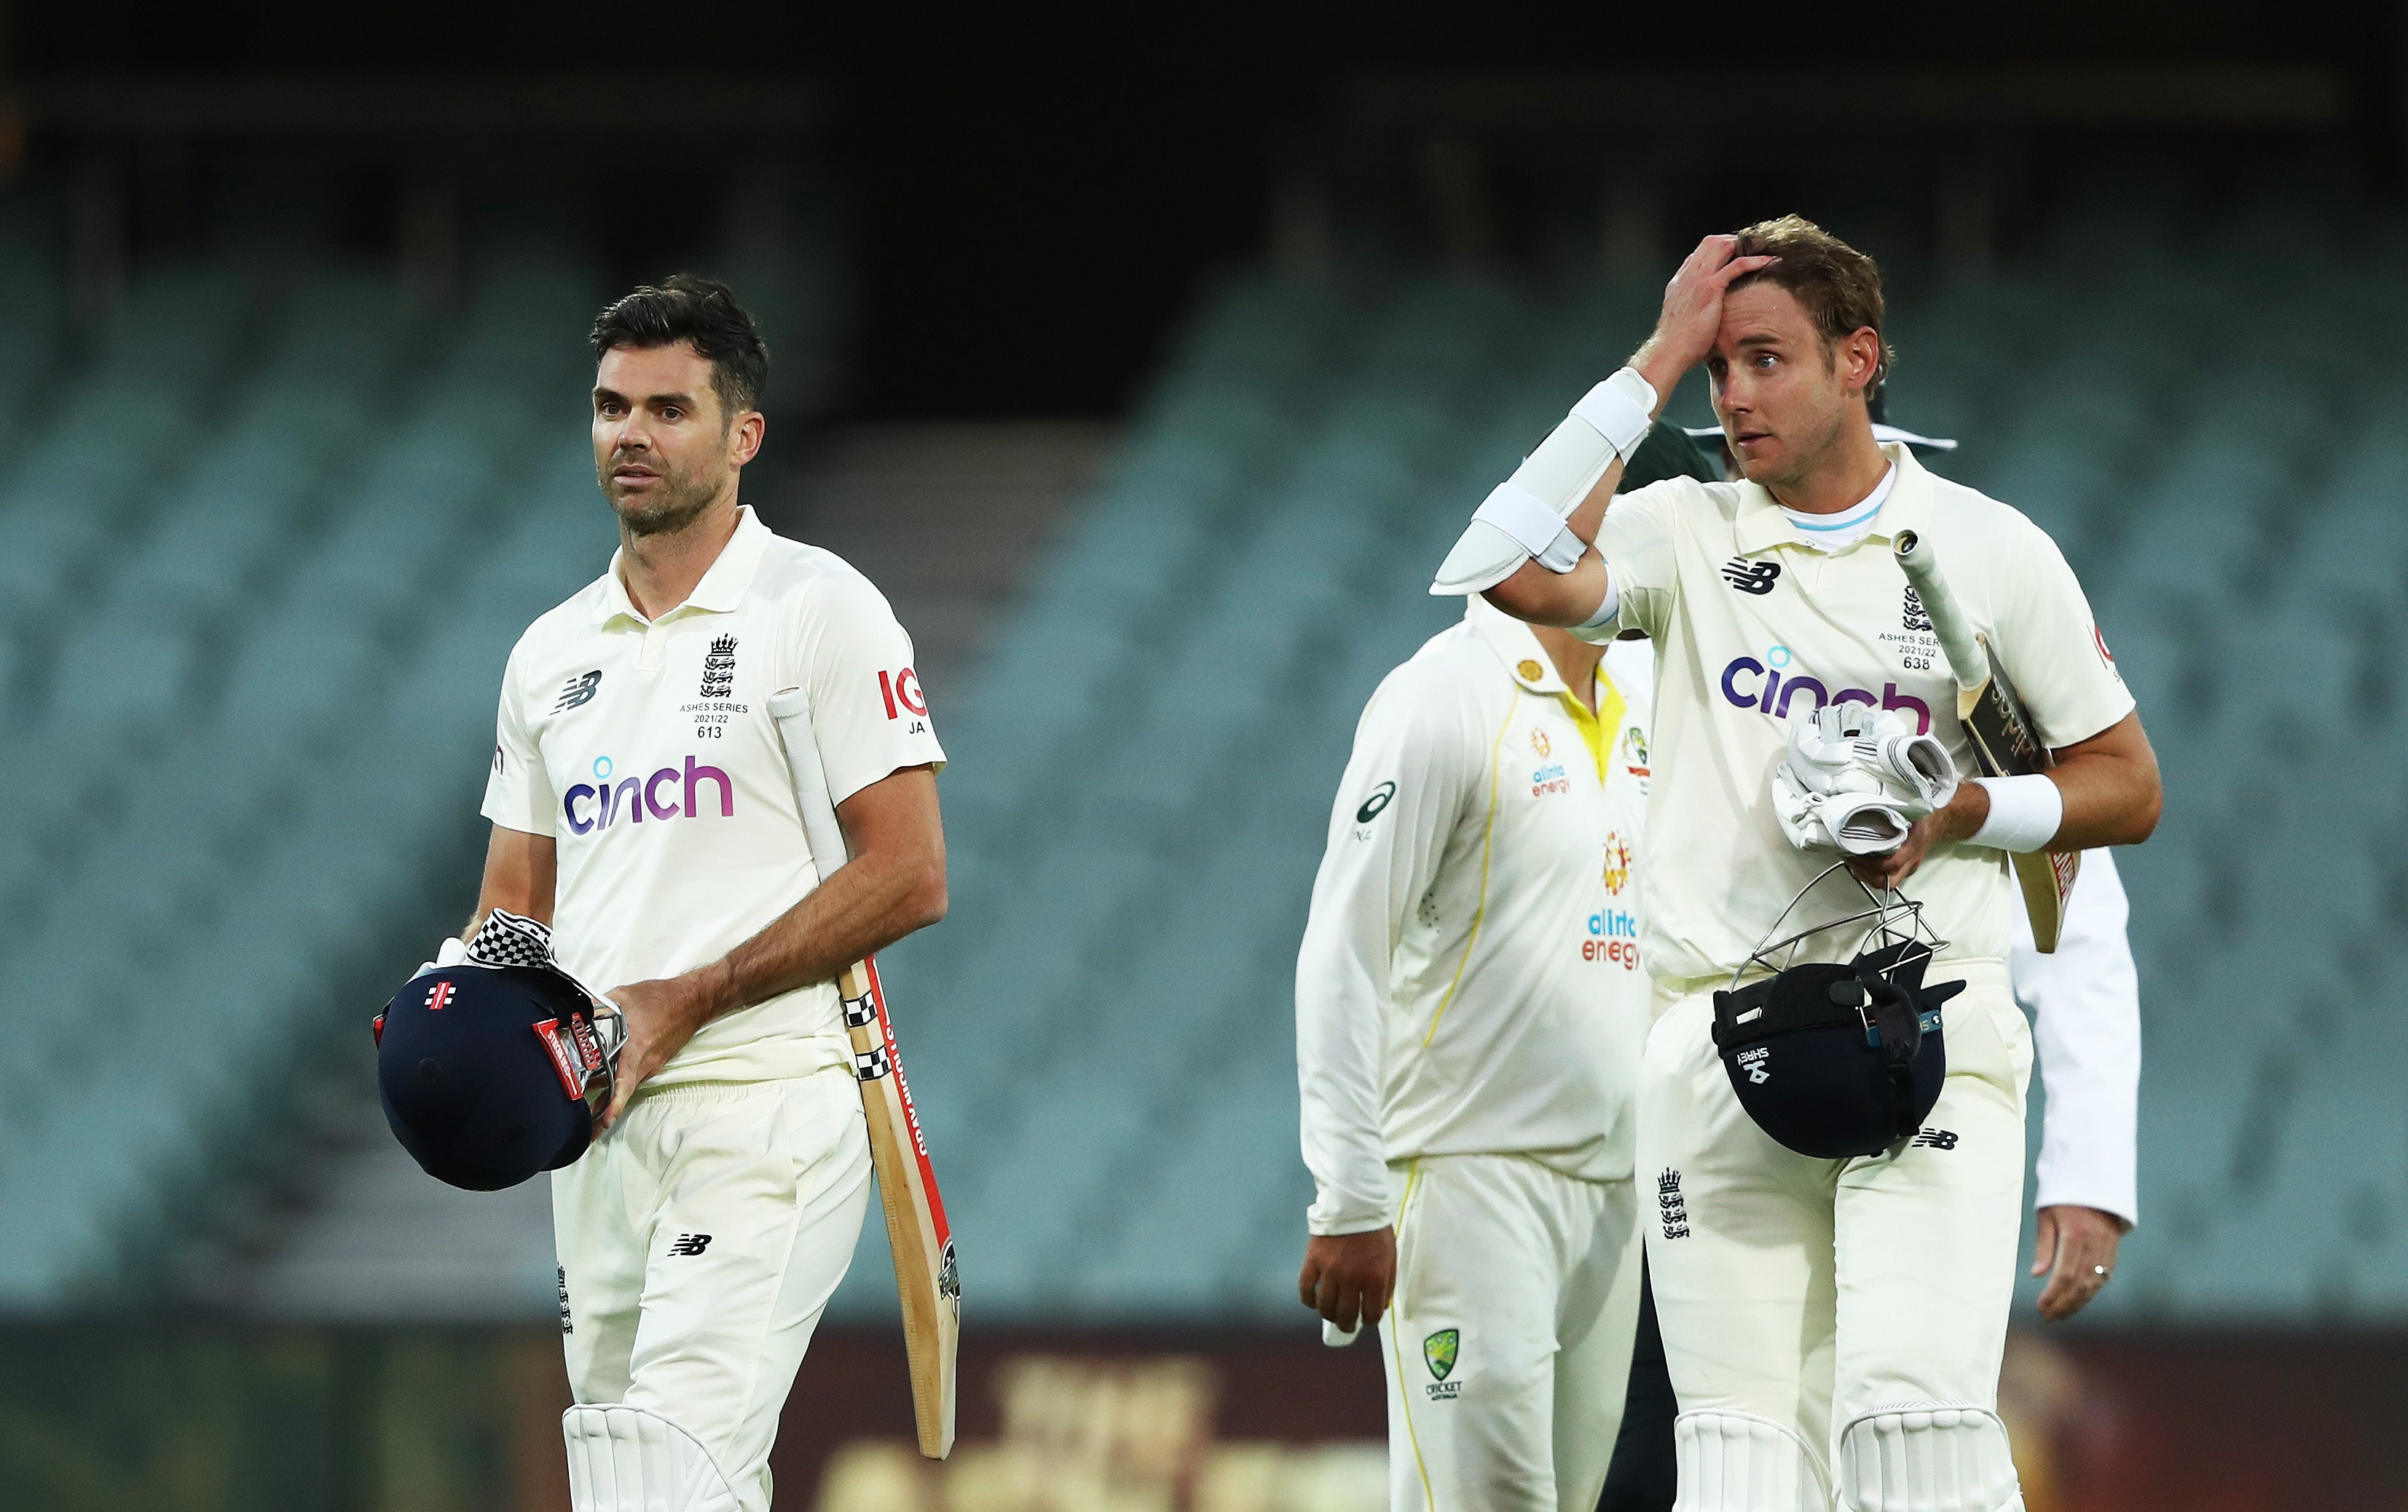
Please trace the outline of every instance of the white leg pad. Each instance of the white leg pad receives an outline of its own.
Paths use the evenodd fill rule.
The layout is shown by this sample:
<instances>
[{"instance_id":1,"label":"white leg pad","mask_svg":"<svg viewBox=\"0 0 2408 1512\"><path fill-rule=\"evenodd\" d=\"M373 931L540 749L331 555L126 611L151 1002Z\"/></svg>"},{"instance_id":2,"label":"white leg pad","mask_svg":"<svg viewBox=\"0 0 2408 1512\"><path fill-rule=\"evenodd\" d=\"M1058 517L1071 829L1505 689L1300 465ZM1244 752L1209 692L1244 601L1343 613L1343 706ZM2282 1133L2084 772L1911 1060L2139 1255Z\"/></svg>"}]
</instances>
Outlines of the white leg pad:
<instances>
[{"instance_id":1,"label":"white leg pad","mask_svg":"<svg viewBox=\"0 0 2408 1512\"><path fill-rule=\"evenodd\" d=\"M1844 1512L2021 1512L2024 1507L2005 1427L1994 1411L1965 1404L1922 1402L1881 1408L1856 1417L1843 1428L1839 1444L1840 1504Z\"/></svg>"},{"instance_id":2,"label":"white leg pad","mask_svg":"<svg viewBox=\"0 0 2408 1512\"><path fill-rule=\"evenodd\" d=\"M667 1418L643 1408L621 1405L573 1405L563 1418L573 1512L739 1512L736 1494L709 1451L690 1432Z\"/></svg>"},{"instance_id":3,"label":"white leg pad","mask_svg":"<svg viewBox=\"0 0 2408 1512\"><path fill-rule=\"evenodd\" d=\"M1681 1413L1674 1425L1678 1491L1674 1512L1828 1512L1831 1501L1823 1471L1803 1440L1788 1428L1770 1419L1737 1411Z\"/></svg>"}]
</instances>

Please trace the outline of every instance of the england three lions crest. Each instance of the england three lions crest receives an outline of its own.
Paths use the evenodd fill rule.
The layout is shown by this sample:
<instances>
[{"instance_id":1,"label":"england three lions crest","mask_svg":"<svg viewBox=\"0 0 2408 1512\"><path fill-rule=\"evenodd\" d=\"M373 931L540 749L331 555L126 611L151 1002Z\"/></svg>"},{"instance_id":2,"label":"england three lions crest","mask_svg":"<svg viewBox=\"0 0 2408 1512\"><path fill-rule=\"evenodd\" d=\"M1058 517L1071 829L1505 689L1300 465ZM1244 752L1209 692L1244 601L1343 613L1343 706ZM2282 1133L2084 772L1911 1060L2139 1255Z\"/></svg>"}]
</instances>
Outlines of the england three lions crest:
<instances>
[{"instance_id":1,"label":"england three lions crest","mask_svg":"<svg viewBox=\"0 0 2408 1512\"><path fill-rule=\"evenodd\" d=\"M713 640L704 660L699 693L702 699L724 699L731 696L735 673L737 639L733 635L722 635Z\"/></svg>"}]
</instances>

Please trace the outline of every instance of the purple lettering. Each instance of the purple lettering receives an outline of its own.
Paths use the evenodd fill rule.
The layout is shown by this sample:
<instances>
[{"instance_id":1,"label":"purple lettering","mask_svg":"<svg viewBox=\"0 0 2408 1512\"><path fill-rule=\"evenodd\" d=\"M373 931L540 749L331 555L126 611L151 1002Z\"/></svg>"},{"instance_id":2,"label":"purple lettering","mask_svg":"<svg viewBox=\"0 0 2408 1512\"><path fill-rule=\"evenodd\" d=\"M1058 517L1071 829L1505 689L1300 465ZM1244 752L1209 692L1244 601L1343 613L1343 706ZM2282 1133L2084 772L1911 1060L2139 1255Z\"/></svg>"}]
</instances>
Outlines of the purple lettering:
<instances>
[{"instance_id":1,"label":"purple lettering","mask_svg":"<svg viewBox=\"0 0 2408 1512\"><path fill-rule=\"evenodd\" d=\"M1728 663L1722 680L1722 688L1728 702L1742 708L1756 706L1756 695L1753 692L1742 694L1736 685L1736 679L1743 672L1762 673L1766 670L1761 663L1749 657L1741 657Z\"/></svg>"},{"instance_id":2,"label":"purple lettering","mask_svg":"<svg viewBox=\"0 0 2408 1512\"><path fill-rule=\"evenodd\" d=\"M1764 712L1771 712L1783 680L1778 671L1769 671L1761 696L1757 706Z\"/></svg>"},{"instance_id":3,"label":"purple lettering","mask_svg":"<svg viewBox=\"0 0 2408 1512\"><path fill-rule=\"evenodd\" d=\"M564 798L564 811L571 831L579 834L587 834L595 828L596 820L593 819L580 820L576 808L580 798L594 799L598 796L595 788L583 784L578 784L568 789Z\"/></svg>"},{"instance_id":4,"label":"purple lettering","mask_svg":"<svg viewBox=\"0 0 2408 1512\"><path fill-rule=\"evenodd\" d=\"M606 828L623 812L631 812L636 821L640 821L643 813L637 796L640 779L630 777L606 794L604 811L598 822Z\"/></svg>"},{"instance_id":5,"label":"purple lettering","mask_svg":"<svg viewBox=\"0 0 2408 1512\"><path fill-rule=\"evenodd\" d=\"M697 784L705 780L715 781L722 789L722 817L733 817L732 787L726 774L715 766L698 765L693 755L687 755L684 766L685 817L695 817L697 810Z\"/></svg>"},{"instance_id":6,"label":"purple lettering","mask_svg":"<svg viewBox=\"0 0 2408 1512\"><path fill-rule=\"evenodd\" d=\"M1881 706L1885 711L1894 711L1904 708L1912 708L1916 712L1918 719L1917 734L1929 734L1931 722L1929 706L1919 699L1899 692L1896 683L1885 683Z\"/></svg>"},{"instance_id":7,"label":"purple lettering","mask_svg":"<svg viewBox=\"0 0 2408 1512\"><path fill-rule=\"evenodd\" d=\"M1835 705L1852 702L1858 702L1870 706L1876 706L1878 701L1874 694L1866 690L1848 688L1841 690L1832 695L1831 703Z\"/></svg>"},{"instance_id":8,"label":"purple lettering","mask_svg":"<svg viewBox=\"0 0 2408 1512\"><path fill-rule=\"evenodd\" d=\"M664 806L658 799L656 792L664 780L675 782L680 775L678 768L669 767L657 770L645 781L643 791L644 806L655 820L664 820L679 816L680 810L674 803Z\"/></svg>"},{"instance_id":9,"label":"purple lettering","mask_svg":"<svg viewBox=\"0 0 2408 1512\"><path fill-rule=\"evenodd\" d=\"M1814 699L1813 710L1819 710L1828 700L1825 687L1817 678L1808 676L1791 678L1784 690L1777 710L1772 710L1778 717L1788 718L1795 699L1800 689L1811 689Z\"/></svg>"}]
</instances>

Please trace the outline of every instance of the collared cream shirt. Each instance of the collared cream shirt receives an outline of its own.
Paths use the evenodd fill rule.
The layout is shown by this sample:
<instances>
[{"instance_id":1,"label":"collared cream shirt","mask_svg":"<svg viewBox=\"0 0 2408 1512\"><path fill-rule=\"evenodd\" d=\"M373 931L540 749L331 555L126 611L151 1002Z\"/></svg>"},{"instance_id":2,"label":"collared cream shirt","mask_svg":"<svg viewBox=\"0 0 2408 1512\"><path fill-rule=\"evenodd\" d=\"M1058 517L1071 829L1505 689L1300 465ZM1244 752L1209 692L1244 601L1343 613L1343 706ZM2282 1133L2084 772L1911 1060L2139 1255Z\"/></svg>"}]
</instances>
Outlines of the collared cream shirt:
<instances>
[{"instance_id":1,"label":"collared cream shirt","mask_svg":"<svg viewBox=\"0 0 2408 1512\"><path fill-rule=\"evenodd\" d=\"M597 990L675 975L717 959L786 912L818 883L769 698L788 687L809 687L816 740L837 802L902 768L944 762L915 676L910 640L879 591L833 553L777 536L746 506L734 535L683 605L648 621L628 600L617 554L604 576L534 622L514 648L505 672L493 766L481 812L496 825L557 840L553 934L564 966ZM834 984L819 982L710 1020L647 1085L805 1076L852 1058Z\"/></svg>"},{"instance_id":2,"label":"collared cream shirt","mask_svg":"<svg viewBox=\"0 0 2408 1512\"><path fill-rule=\"evenodd\" d=\"M1363 1232L1392 1220L1388 1164L1426 1155L1521 1153L1571 1177L1608 1181L1631 1175L1632 1096L1649 1014L1640 937L1640 831L1650 776L1645 700L1600 670L1595 716L1577 703L1529 629L1472 596L1463 622L1439 635L1384 679L1365 710L1335 806L1297 965L1297 1001L1303 1149L1318 1191L1308 1222L1315 1234Z\"/></svg>"},{"instance_id":3,"label":"collared cream shirt","mask_svg":"<svg viewBox=\"0 0 2408 1512\"><path fill-rule=\"evenodd\" d=\"M1866 538L1831 552L1813 549L1761 486L1670 478L1613 500L1596 540L1620 598L1620 626L1642 629L1660 648L1654 728L1656 771L1648 816L1646 960L1658 979L1682 991L1739 969L1790 900L1838 855L1795 849L1783 835L1770 804L1770 771L1784 752L1788 720L1828 701L1856 701L1894 710L1942 738L1965 772L1973 770L1945 663L1891 549L1897 535L1911 527L1930 541L1957 600L1996 651L2050 746L2063 747L2100 734L2134 709L2072 572L2048 535L2013 508L1926 471L1903 444L1883 447L1898 471L1878 520ZM1905 886L1956 959L2003 959L2013 937L2015 901L2003 851L1956 846L1932 854ZM1864 908L1866 896L1842 871L1816 886L1782 927L1783 933ZM1858 936L1840 931L1816 938L1803 959L1846 959Z\"/></svg>"}]
</instances>

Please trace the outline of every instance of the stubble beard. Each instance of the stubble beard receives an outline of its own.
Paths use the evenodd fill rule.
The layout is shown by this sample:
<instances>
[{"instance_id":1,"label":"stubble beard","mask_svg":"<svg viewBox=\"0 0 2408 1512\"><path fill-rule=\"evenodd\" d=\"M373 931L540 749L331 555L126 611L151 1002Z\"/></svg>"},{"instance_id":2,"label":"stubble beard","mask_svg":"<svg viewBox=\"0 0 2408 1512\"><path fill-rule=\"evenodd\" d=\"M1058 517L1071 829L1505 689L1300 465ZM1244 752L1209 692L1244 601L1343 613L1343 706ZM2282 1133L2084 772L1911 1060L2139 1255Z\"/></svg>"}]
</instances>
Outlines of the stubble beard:
<instances>
[{"instance_id":1,"label":"stubble beard","mask_svg":"<svg viewBox=\"0 0 2408 1512\"><path fill-rule=\"evenodd\" d=\"M647 495L618 492L606 482L605 494L628 535L639 537L677 533L691 524L712 504L718 491L695 476L673 473L663 467L656 486Z\"/></svg>"},{"instance_id":2,"label":"stubble beard","mask_svg":"<svg viewBox=\"0 0 2408 1512\"><path fill-rule=\"evenodd\" d=\"M1840 415L1836 413L1810 432L1807 442L1797 449L1790 460L1761 476L1750 474L1751 479L1778 495L1795 491L1828 463L1838 451L1842 432Z\"/></svg>"}]
</instances>

